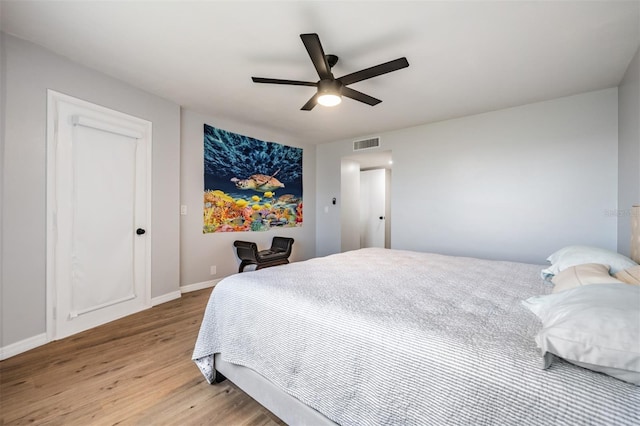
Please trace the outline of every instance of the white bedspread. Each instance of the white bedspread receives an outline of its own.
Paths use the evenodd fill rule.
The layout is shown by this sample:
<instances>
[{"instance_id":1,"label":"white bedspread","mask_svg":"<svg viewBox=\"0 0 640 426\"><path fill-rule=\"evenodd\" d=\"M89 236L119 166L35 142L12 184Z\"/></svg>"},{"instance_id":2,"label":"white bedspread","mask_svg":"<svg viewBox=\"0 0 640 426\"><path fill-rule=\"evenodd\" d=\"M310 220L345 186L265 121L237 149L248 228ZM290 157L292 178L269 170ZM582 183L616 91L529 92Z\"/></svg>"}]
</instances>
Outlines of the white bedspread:
<instances>
[{"instance_id":1,"label":"white bedspread","mask_svg":"<svg viewBox=\"0 0 640 426\"><path fill-rule=\"evenodd\" d=\"M541 370L542 359L533 338L541 326L537 318L521 305L520 300L552 290L539 277L542 266L381 249L364 249L231 276L218 283L209 301L193 357L210 382L213 353L221 353L224 360L254 369L290 394L339 424L348 425L640 425L640 387L560 361L547 370Z\"/></svg>"}]
</instances>

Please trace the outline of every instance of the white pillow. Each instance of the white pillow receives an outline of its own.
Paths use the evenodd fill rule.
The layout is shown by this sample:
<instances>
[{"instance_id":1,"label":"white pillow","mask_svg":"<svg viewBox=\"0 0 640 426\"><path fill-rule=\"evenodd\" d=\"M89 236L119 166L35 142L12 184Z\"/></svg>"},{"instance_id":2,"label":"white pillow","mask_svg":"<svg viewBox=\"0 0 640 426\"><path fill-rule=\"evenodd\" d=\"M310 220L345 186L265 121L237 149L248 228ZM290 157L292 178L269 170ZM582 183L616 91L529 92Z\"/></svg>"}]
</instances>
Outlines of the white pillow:
<instances>
[{"instance_id":1,"label":"white pillow","mask_svg":"<svg viewBox=\"0 0 640 426\"><path fill-rule=\"evenodd\" d=\"M625 256L612 251L595 247L575 245L565 247L550 255L547 259L552 265L548 268L542 270L541 274L542 278L548 281L556 274L572 266L589 263L595 263L609 265L611 274L614 274L620 271L637 265L637 263Z\"/></svg>"},{"instance_id":2,"label":"white pillow","mask_svg":"<svg viewBox=\"0 0 640 426\"><path fill-rule=\"evenodd\" d=\"M551 353L577 365L607 374L621 380L640 385L640 287L624 284L595 284L575 288L554 294L532 297L521 303L542 320L543 328L535 338L544 358L549 359L547 354Z\"/></svg>"}]
</instances>

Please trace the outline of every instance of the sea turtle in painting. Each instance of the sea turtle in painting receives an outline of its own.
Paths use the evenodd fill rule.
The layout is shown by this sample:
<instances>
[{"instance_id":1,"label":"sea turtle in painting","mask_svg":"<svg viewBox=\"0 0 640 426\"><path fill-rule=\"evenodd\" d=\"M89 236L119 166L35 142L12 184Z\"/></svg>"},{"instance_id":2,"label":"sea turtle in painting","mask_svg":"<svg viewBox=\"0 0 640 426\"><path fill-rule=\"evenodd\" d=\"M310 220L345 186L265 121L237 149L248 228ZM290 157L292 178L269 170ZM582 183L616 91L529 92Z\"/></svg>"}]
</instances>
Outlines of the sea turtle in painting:
<instances>
[{"instance_id":1,"label":"sea turtle in painting","mask_svg":"<svg viewBox=\"0 0 640 426\"><path fill-rule=\"evenodd\" d=\"M235 183L236 187L243 190L250 189L259 192L273 191L279 188L283 188L285 185L274 177L279 171L279 169L270 176L262 174L255 174L250 176L246 179L239 179L235 177L230 180Z\"/></svg>"},{"instance_id":2,"label":"sea turtle in painting","mask_svg":"<svg viewBox=\"0 0 640 426\"><path fill-rule=\"evenodd\" d=\"M285 194L279 197L278 197L275 204L295 204L298 202L298 198L292 194Z\"/></svg>"}]
</instances>

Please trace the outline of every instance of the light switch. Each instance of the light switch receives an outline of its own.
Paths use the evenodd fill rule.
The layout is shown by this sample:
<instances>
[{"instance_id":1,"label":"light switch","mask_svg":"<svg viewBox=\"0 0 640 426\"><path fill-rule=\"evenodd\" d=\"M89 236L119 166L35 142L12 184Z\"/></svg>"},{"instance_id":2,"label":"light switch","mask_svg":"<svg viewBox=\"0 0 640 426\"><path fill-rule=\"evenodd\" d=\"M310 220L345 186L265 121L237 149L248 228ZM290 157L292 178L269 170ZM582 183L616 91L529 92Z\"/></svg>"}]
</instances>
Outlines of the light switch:
<instances>
[{"instance_id":1,"label":"light switch","mask_svg":"<svg viewBox=\"0 0 640 426\"><path fill-rule=\"evenodd\" d=\"M181 205L180 208L180 214L183 215L187 215L187 205Z\"/></svg>"}]
</instances>

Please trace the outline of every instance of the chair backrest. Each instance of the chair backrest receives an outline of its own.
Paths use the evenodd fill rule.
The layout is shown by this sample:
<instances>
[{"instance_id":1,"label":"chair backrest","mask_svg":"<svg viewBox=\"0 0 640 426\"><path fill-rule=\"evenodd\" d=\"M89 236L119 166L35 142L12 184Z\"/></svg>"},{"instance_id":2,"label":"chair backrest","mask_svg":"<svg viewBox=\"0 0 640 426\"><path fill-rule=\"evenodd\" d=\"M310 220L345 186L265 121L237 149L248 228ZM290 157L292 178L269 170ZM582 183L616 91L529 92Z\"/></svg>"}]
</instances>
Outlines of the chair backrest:
<instances>
[{"instance_id":1,"label":"chair backrest","mask_svg":"<svg viewBox=\"0 0 640 426\"><path fill-rule=\"evenodd\" d=\"M252 242L240 241L237 240L233 242L236 249L238 257L242 260L251 260L256 261L256 255L258 251L256 243Z\"/></svg>"},{"instance_id":2,"label":"chair backrest","mask_svg":"<svg viewBox=\"0 0 640 426\"><path fill-rule=\"evenodd\" d=\"M279 251L286 252L287 257L291 254L292 246L294 242L294 238L283 237L273 236L271 250L275 250Z\"/></svg>"}]
</instances>

